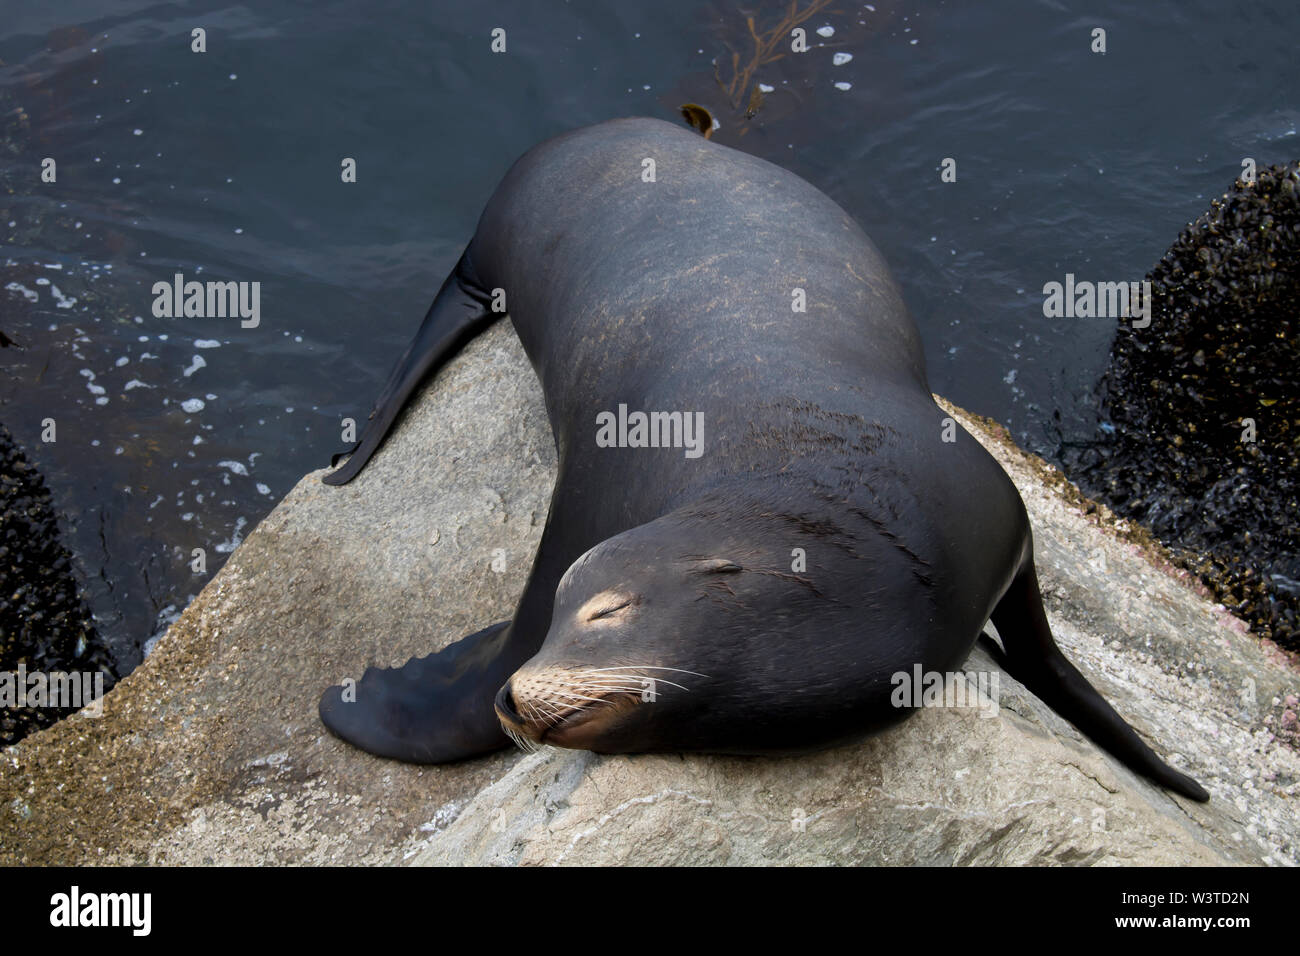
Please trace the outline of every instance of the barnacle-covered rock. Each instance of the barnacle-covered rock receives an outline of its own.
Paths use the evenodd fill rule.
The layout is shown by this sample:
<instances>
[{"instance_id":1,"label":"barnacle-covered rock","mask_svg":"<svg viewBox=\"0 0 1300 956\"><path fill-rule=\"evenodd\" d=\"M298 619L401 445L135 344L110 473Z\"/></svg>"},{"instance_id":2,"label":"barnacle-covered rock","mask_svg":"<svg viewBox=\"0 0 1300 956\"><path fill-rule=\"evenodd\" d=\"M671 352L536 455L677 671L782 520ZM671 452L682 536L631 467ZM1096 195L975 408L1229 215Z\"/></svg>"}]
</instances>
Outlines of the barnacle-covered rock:
<instances>
[{"instance_id":1,"label":"barnacle-covered rock","mask_svg":"<svg viewBox=\"0 0 1300 956\"><path fill-rule=\"evenodd\" d=\"M1296 534L1300 470L1300 162L1259 169L1255 183L1240 182L1186 229L1149 274L1153 295L1152 322L1147 328L1119 327L1103 389L1106 438L1100 444L1067 453L1064 464L1084 490L1146 526L1216 590L1219 599L1260 633L1291 649L1300 648L1300 545Z\"/></svg>"}]
</instances>

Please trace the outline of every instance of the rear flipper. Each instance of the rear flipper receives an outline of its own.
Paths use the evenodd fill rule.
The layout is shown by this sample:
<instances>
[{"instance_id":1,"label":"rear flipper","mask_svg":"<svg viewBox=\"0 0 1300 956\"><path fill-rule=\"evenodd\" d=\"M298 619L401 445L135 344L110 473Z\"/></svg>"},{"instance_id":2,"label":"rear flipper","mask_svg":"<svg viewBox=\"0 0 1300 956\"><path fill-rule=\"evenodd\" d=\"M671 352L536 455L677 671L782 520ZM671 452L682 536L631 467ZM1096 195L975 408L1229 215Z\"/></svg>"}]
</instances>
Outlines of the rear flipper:
<instances>
[{"instance_id":1,"label":"rear flipper","mask_svg":"<svg viewBox=\"0 0 1300 956\"><path fill-rule=\"evenodd\" d=\"M1006 651L1005 663L1009 673L1100 746L1117 757L1133 770L1188 798L1204 803L1210 796L1196 781L1166 765L1063 655L1054 641L1042 604L1035 570L1031 559L1020 572L991 616Z\"/></svg>"},{"instance_id":2,"label":"rear flipper","mask_svg":"<svg viewBox=\"0 0 1300 956\"><path fill-rule=\"evenodd\" d=\"M508 646L509 622L501 622L466 637L431 655L412 659L398 669L369 668L351 690L337 685L326 690L319 703L320 719L333 734L373 754L414 763L444 763L488 753L511 745L492 706L495 696L521 662L502 650Z\"/></svg>"},{"instance_id":3,"label":"rear flipper","mask_svg":"<svg viewBox=\"0 0 1300 956\"><path fill-rule=\"evenodd\" d=\"M445 280L413 340L404 352L370 414L370 419L358 443L349 451L332 456L332 466L345 454L352 455L343 466L322 479L326 484L339 485L349 482L362 470L386 437L402 408L425 379L449 360L471 339L499 317L490 311L491 293L482 288L474 274L467 249L450 275Z\"/></svg>"}]
</instances>

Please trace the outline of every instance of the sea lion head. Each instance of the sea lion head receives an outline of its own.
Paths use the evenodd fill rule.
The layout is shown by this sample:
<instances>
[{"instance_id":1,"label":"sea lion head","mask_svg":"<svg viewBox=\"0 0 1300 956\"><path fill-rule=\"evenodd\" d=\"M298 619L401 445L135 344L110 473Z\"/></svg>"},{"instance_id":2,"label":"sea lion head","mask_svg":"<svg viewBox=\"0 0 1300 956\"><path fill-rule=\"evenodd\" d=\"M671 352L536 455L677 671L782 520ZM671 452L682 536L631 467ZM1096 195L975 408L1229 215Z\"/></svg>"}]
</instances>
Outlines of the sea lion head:
<instances>
[{"instance_id":1,"label":"sea lion head","mask_svg":"<svg viewBox=\"0 0 1300 956\"><path fill-rule=\"evenodd\" d=\"M923 562L864 520L838 521L787 506L735 499L695 504L601 542L572 563L557 588L551 625L542 648L501 687L494 704L505 731L524 746L541 743L600 752L704 751L718 753L784 753L828 745L900 720L906 712L880 708L896 658L888 649L907 638L916 616L898 611L900 601L928 614Z\"/></svg>"}]
</instances>

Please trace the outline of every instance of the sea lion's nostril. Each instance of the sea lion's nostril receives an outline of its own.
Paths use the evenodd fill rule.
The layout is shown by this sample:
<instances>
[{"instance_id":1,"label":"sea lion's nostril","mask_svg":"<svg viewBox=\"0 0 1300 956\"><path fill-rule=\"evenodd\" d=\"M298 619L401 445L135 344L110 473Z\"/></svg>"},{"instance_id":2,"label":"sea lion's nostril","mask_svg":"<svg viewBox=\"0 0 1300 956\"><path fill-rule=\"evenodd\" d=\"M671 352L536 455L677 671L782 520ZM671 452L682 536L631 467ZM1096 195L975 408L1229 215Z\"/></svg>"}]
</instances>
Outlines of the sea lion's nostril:
<instances>
[{"instance_id":1,"label":"sea lion's nostril","mask_svg":"<svg viewBox=\"0 0 1300 956\"><path fill-rule=\"evenodd\" d=\"M503 716L516 723L522 723L522 719L516 709L511 685L508 680L499 690L494 703L496 710Z\"/></svg>"}]
</instances>

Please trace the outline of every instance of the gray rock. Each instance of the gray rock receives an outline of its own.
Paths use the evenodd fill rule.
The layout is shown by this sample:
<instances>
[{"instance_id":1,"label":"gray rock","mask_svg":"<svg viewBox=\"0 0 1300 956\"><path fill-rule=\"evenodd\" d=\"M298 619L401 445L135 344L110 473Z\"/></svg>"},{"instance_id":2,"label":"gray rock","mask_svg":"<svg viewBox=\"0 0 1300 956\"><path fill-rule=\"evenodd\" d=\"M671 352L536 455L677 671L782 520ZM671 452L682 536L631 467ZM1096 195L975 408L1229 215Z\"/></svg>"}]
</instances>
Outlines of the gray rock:
<instances>
[{"instance_id":1,"label":"gray rock","mask_svg":"<svg viewBox=\"0 0 1300 956\"><path fill-rule=\"evenodd\" d=\"M320 689L373 663L398 664L511 614L540 535L556 465L539 388L507 322L476 340L414 403L399 430L355 483L332 489L310 473L249 536L142 665L108 695L102 719L73 718L0 752L0 863L619 863L1140 863L1165 864L1296 863L1298 754L1283 721L1285 695L1297 693L1296 664L1252 636L1164 565L1159 551L1083 500L1053 469L1016 448L995 425L951 410L1000 459L1022 491L1033 522L1049 616L1065 651L1156 748L1211 789L1207 806L1178 800L1129 773L1008 677L1002 676L996 717L970 709L928 709L884 736L796 759L659 756L607 757L569 751L509 752L451 767L423 768L374 759L325 734L314 713ZM993 669L978 649L967 669Z\"/></svg>"}]
</instances>

